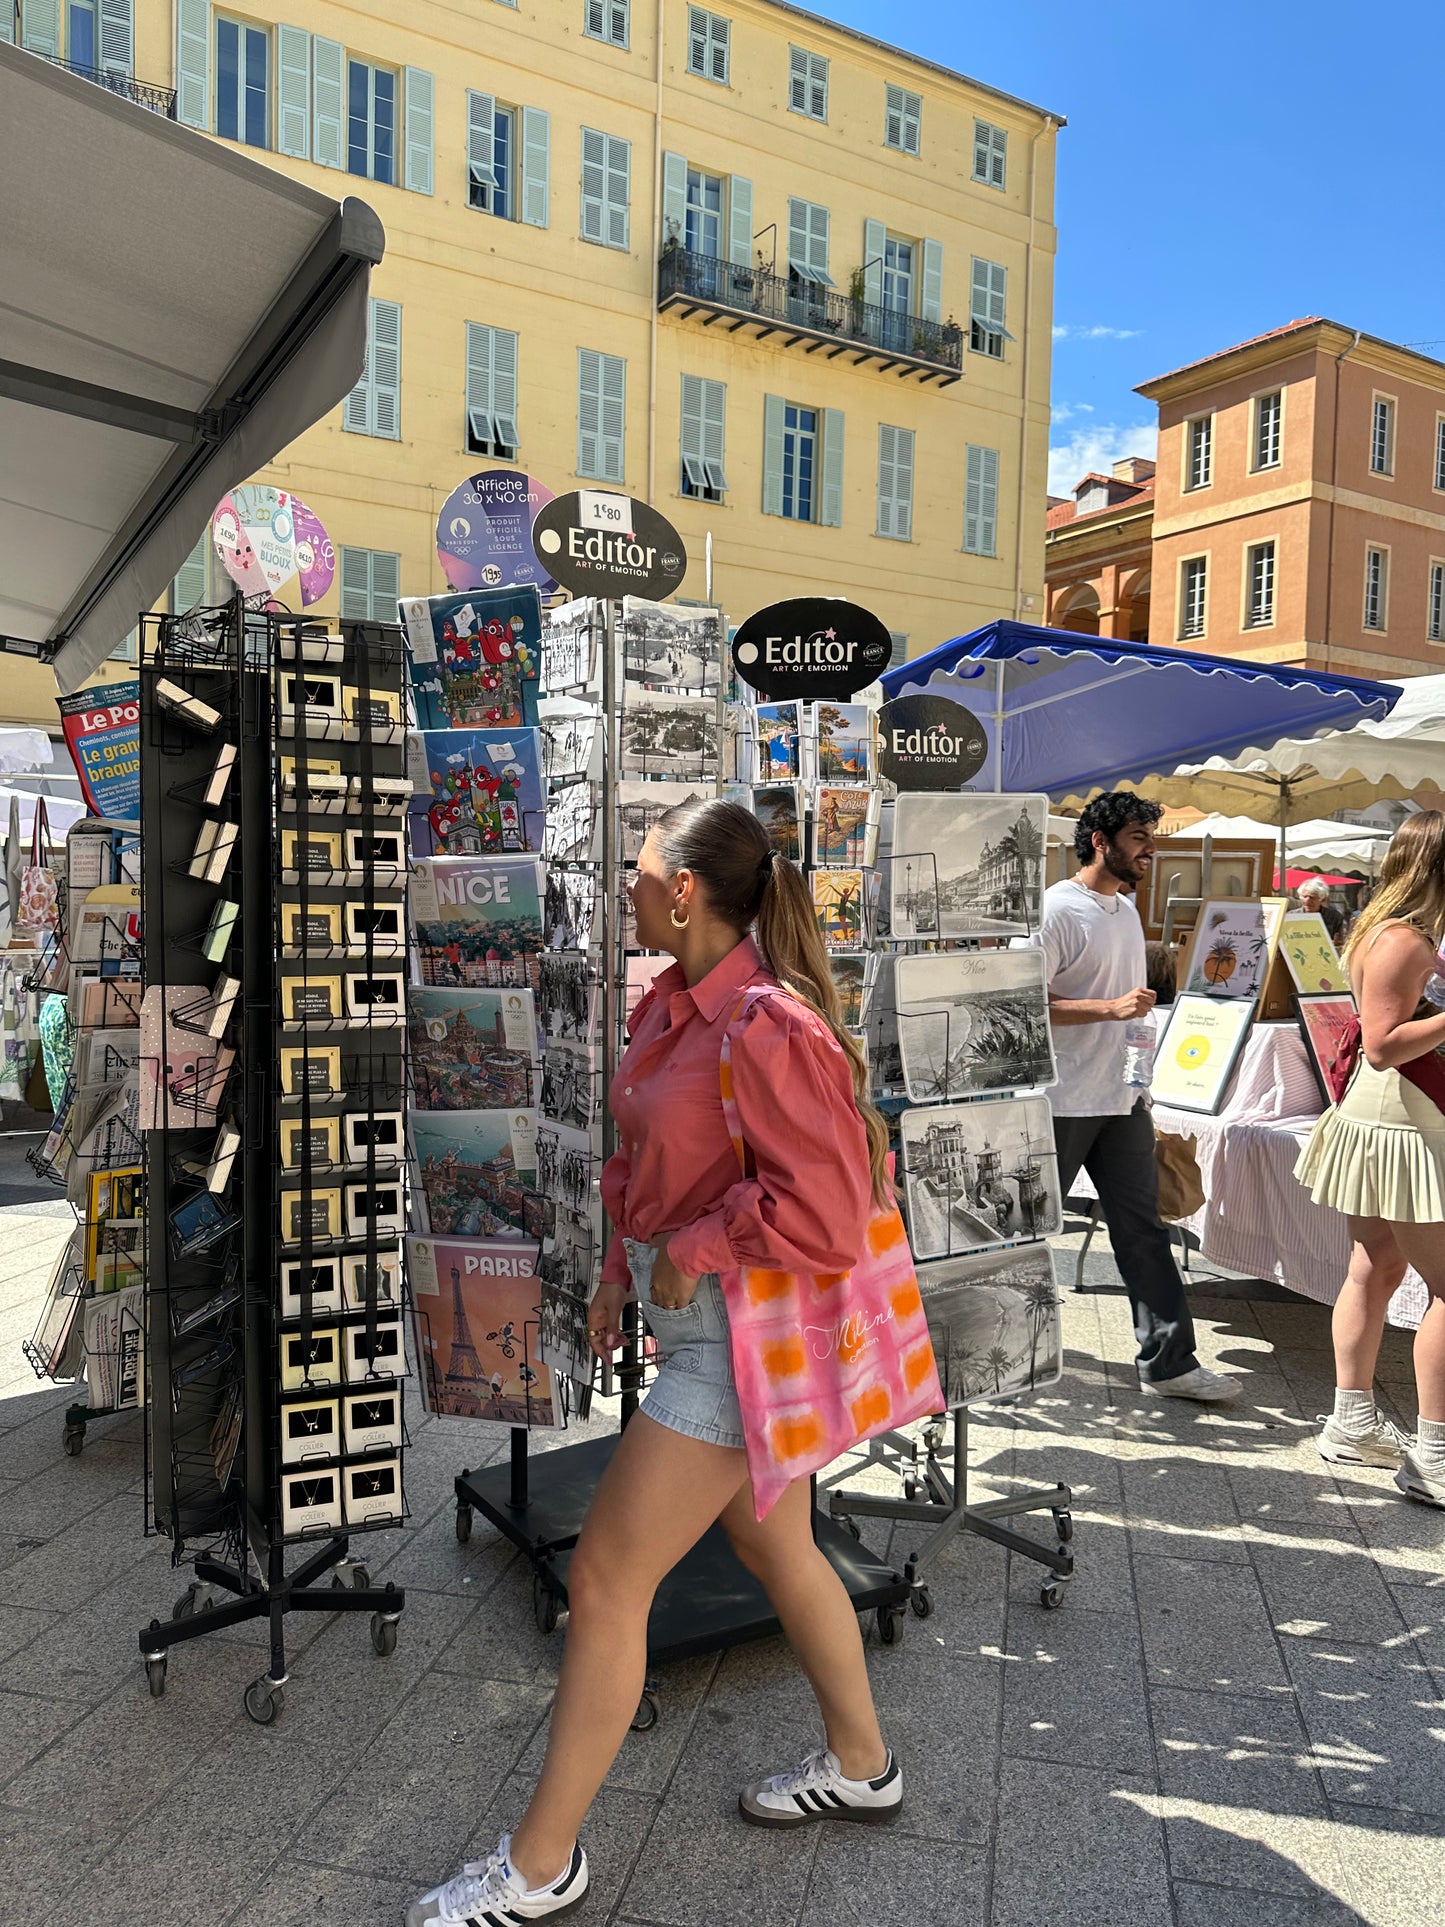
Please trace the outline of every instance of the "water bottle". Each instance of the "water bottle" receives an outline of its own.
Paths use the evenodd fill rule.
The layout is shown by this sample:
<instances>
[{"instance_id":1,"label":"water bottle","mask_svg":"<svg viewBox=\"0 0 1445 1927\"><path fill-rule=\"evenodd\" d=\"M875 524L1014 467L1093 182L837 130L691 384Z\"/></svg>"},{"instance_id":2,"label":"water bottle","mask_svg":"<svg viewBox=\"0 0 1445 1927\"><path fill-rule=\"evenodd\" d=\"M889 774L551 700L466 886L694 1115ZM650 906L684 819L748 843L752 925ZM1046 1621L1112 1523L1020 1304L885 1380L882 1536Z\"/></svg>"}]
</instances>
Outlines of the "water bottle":
<instances>
[{"instance_id":1,"label":"water bottle","mask_svg":"<svg viewBox=\"0 0 1445 1927\"><path fill-rule=\"evenodd\" d=\"M1147 1090L1151 1084L1157 1043L1156 1023L1152 1013L1144 1012L1126 1021L1124 1031L1124 1083L1131 1088Z\"/></svg>"},{"instance_id":2,"label":"water bottle","mask_svg":"<svg viewBox=\"0 0 1445 1927\"><path fill-rule=\"evenodd\" d=\"M1438 1009L1445 1009L1445 950L1437 954L1434 971L1424 986L1422 994L1425 1000Z\"/></svg>"}]
</instances>

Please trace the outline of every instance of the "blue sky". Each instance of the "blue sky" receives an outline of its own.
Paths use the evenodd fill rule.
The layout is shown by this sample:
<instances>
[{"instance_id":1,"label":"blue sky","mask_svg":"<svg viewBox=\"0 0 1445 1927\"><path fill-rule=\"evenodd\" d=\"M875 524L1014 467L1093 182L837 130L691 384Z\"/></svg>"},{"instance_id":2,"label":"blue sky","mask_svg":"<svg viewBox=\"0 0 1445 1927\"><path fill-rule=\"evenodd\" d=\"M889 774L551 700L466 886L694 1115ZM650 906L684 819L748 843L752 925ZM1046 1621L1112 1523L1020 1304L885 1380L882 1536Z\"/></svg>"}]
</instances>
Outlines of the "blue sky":
<instances>
[{"instance_id":1,"label":"blue sky","mask_svg":"<svg viewBox=\"0 0 1445 1927\"><path fill-rule=\"evenodd\" d=\"M1445 180L1441 167L1440 93L1445 64L1445 9L1438 0L1388 0L1372 7L1321 0L1193 0L1171 7L1120 0L1066 6L1011 0L991 10L959 0L803 0L811 9L1063 114L1070 124L1059 134L1051 488L1056 492L1123 453L1152 453L1152 408L1131 391L1138 381L1311 312L1445 356Z\"/></svg>"}]
</instances>

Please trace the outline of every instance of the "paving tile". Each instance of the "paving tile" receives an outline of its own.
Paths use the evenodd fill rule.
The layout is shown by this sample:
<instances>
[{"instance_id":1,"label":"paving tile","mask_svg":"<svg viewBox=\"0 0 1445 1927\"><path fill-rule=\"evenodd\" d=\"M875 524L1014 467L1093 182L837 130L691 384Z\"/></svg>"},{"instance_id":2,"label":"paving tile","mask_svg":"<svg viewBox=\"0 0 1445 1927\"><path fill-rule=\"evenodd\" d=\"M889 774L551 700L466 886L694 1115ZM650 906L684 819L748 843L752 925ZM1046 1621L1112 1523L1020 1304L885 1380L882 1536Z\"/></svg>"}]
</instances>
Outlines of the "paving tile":
<instances>
[{"instance_id":1,"label":"paving tile","mask_svg":"<svg viewBox=\"0 0 1445 1927\"><path fill-rule=\"evenodd\" d=\"M1202 1559L1248 1561L1249 1555L1243 1539L1233 1488L1225 1471L1217 1465L1164 1456L1151 1459L1130 1459L1122 1464L1123 1505L1134 1553Z\"/></svg>"},{"instance_id":2,"label":"paving tile","mask_svg":"<svg viewBox=\"0 0 1445 1927\"><path fill-rule=\"evenodd\" d=\"M162 1572L168 1563L164 1555L156 1558L156 1542L144 1539L142 1506L133 1495L115 1496L78 1516L74 1510L66 1511L62 1528L51 1535L35 1534L40 1542L0 1573L0 1601L43 1609L70 1608L100 1596L111 1583L150 1556ZM168 1605L172 1595L168 1588L161 1595Z\"/></svg>"},{"instance_id":3,"label":"paving tile","mask_svg":"<svg viewBox=\"0 0 1445 1927\"><path fill-rule=\"evenodd\" d=\"M1154 1781L1113 1772L1006 1760L1001 1771L991 1927L1038 1927L1038 1923L1066 1917L1072 1927L1158 1927L1169 1918L1167 1866L1161 1825L1153 1810Z\"/></svg>"},{"instance_id":4,"label":"paving tile","mask_svg":"<svg viewBox=\"0 0 1445 1927\"><path fill-rule=\"evenodd\" d=\"M226 1918L226 1927L394 1927L417 1890L414 1886L396 1879L384 1879L312 1865L290 1854L282 1856L272 1867L263 1884Z\"/></svg>"},{"instance_id":5,"label":"paving tile","mask_svg":"<svg viewBox=\"0 0 1445 1927\"><path fill-rule=\"evenodd\" d=\"M1211 1690L1226 1688L1254 1692L1288 1691L1289 1685L1264 1599L1252 1569L1228 1563L1171 1558L1141 1558L1136 1561L1139 1611L1150 1684Z\"/></svg>"},{"instance_id":6,"label":"paving tile","mask_svg":"<svg viewBox=\"0 0 1445 1927\"><path fill-rule=\"evenodd\" d=\"M1253 1561L1276 1631L1284 1638L1307 1637L1318 1640L1382 1645L1398 1637L1404 1629L1401 1614L1361 1537L1350 1530L1312 1546L1253 1545Z\"/></svg>"},{"instance_id":7,"label":"paving tile","mask_svg":"<svg viewBox=\"0 0 1445 1927\"><path fill-rule=\"evenodd\" d=\"M265 1843L227 1826L222 1815L213 1815L204 1833L204 1850L199 1852L197 1838L177 1831L173 1817L162 1805L126 1831L116 1847L46 1915L46 1927L137 1927L190 1927L214 1914L218 1897L244 1894L261 1881L281 1851L280 1841Z\"/></svg>"},{"instance_id":8,"label":"paving tile","mask_svg":"<svg viewBox=\"0 0 1445 1927\"><path fill-rule=\"evenodd\" d=\"M58 1622L61 1617L59 1613L0 1604L0 1660L5 1660L29 1645L41 1634Z\"/></svg>"},{"instance_id":9,"label":"paving tile","mask_svg":"<svg viewBox=\"0 0 1445 1927\"><path fill-rule=\"evenodd\" d=\"M907 1920L909 1927L982 1927L986 1919L987 1855L980 1849L913 1837L904 1831L907 1819L887 1827L835 1826L820 1838L812 1879L799 1927L838 1927L842 1922Z\"/></svg>"},{"instance_id":10,"label":"paving tile","mask_svg":"<svg viewBox=\"0 0 1445 1927\"><path fill-rule=\"evenodd\" d=\"M658 1724L644 1732L628 1732L603 1784L609 1788L658 1796L666 1789L719 1665L716 1654L676 1663L657 1668L648 1678L662 1712ZM540 1771L548 1739L549 1721L541 1719L518 1765L518 1772L534 1774ZM779 1640L760 1643L773 1672L797 1671L785 1643ZM750 1655L760 1655L760 1646L748 1648Z\"/></svg>"},{"instance_id":11,"label":"paving tile","mask_svg":"<svg viewBox=\"0 0 1445 1927\"><path fill-rule=\"evenodd\" d=\"M186 1769L206 1741L178 1699L138 1700L121 1687L112 1699L91 1710L5 1785L5 1800L12 1805L42 1812L66 1812L71 1818L78 1838L110 1846ZM148 1717L136 1717L137 1708Z\"/></svg>"},{"instance_id":12,"label":"paving tile","mask_svg":"<svg viewBox=\"0 0 1445 1927\"><path fill-rule=\"evenodd\" d=\"M1305 1722L1329 1797L1376 1807L1394 1807L1437 1816L1445 1813L1445 1699L1411 1642L1386 1652L1368 1647L1300 1640L1287 1643L1286 1654Z\"/></svg>"},{"instance_id":13,"label":"paving tile","mask_svg":"<svg viewBox=\"0 0 1445 1927\"><path fill-rule=\"evenodd\" d=\"M1285 1852L1299 1820L1327 1821L1328 1810L1305 1731L1292 1698L1266 1699L1155 1688L1150 1697L1172 1874L1177 1878L1273 1892L1310 1893L1313 1883ZM1169 1801L1192 1804L1205 1814L1216 1809L1247 1810L1260 1819L1263 1841L1189 1815L1170 1815Z\"/></svg>"},{"instance_id":14,"label":"paving tile","mask_svg":"<svg viewBox=\"0 0 1445 1927\"><path fill-rule=\"evenodd\" d=\"M959 1658L937 1639L938 1618L909 1625L900 1649L868 1648L868 1667L884 1735L904 1770L906 1807L899 1827L908 1833L955 1843L985 1844L993 1825L999 1754L998 1735L1004 1676L1016 1669L1007 1662ZM939 1740L942 1734L963 1737L963 1743Z\"/></svg>"},{"instance_id":15,"label":"paving tile","mask_svg":"<svg viewBox=\"0 0 1445 1927\"><path fill-rule=\"evenodd\" d=\"M84 1880L110 1840L76 1824L74 1816L62 1810L39 1812L0 1804L0 1866L3 1870L4 1919L21 1927L30 1927L33 1922L50 1923L57 1898Z\"/></svg>"},{"instance_id":16,"label":"paving tile","mask_svg":"<svg viewBox=\"0 0 1445 1927\"><path fill-rule=\"evenodd\" d=\"M42 1753L63 1733L85 1716L85 1707L72 1700L43 1698L9 1692L0 1693L0 1783L0 1787Z\"/></svg>"},{"instance_id":17,"label":"paving tile","mask_svg":"<svg viewBox=\"0 0 1445 1927\"><path fill-rule=\"evenodd\" d=\"M1075 1610L1072 1602L1063 1610L1041 1614L1022 1638L1011 1623L1010 1662L1003 1666L1004 1693L1003 1750L1006 1757L1046 1760L1077 1766L1114 1766L1125 1772L1149 1774L1155 1765L1136 1627L1113 1614Z\"/></svg>"},{"instance_id":18,"label":"paving tile","mask_svg":"<svg viewBox=\"0 0 1445 1927\"><path fill-rule=\"evenodd\" d=\"M1175 1881L1173 1885L1177 1927L1357 1927L1369 1927L1354 1910L1336 1897L1317 1889L1312 1894L1291 1896Z\"/></svg>"},{"instance_id":19,"label":"paving tile","mask_svg":"<svg viewBox=\"0 0 1445 1927\"><path fill-rule=\"evenodd\" d=\"M1419 1652L1433 1670L1441 1691L1445 1695L1445 1581L1432 1585L1392 1585L1391 1590Z\"/></svg>"},{"instance_id":20,"label":"paving tile","mask_svg":"<svg viewBox=\"0 0 1445 1927\"><path fill-rule=\"evenodd\" d=\"M1353 1495L1351 1506L1353 1518L1388 1582L1417 1583L1422 1575L1433 1580L1445 1572L1445 1511L1406 1500L1398 1493L1388 1472L1373 1473L1373 1489Z\"/></svg>"},{"instance_id":21,"label":"paving tile","mask_svg":"<svg viewBox=\"0 0 1445 1927\"><path fill-rule=\"evenodd\" d=\"M1369 1924L1382 1923L1387 1927L1440 1927L1442 1883L1440 1869L1445 1863L1445 1823L1437 1815L1419 1815L1337 1803L1333 1807L1344 1867L1344 1895Z\"/></svg>"}]
</instances>

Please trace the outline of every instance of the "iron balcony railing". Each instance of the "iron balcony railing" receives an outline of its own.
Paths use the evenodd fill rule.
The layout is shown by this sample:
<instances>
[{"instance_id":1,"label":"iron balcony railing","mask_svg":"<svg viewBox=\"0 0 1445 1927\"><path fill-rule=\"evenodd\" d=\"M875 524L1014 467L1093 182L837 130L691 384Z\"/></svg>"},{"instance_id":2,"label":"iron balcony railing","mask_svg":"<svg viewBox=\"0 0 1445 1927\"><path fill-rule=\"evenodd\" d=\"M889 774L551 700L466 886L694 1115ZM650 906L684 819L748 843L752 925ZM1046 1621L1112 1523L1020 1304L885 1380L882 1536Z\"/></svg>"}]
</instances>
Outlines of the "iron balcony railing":
<instances>
[{"instance_id":1,"label":"iron balcony railing","mask_svg":"<svg viewBox=\"0 0 1445 1927\"><path fill-rule=\"evenodd\" d=\"M673 245L664 249L660 262L659 303L665 305L681 300L741 315L765 325L805 329L811 333L862 346L880 355L962 372L963 332L957 325L927 320L852 297L789 273L786 277Z\"/></svg>"},{"instance_id":2,"label":"iron balcony railing","mask_svg":"<svg viewBox=\"0 0 1445 1927\"><path fill-rule=\"evenodd\" d=\"M52 64L106 89L164 118L175 121L177 95L175 90L139 81L122 73L86 65L46 54Z\"/></svg>"}]
</instances>

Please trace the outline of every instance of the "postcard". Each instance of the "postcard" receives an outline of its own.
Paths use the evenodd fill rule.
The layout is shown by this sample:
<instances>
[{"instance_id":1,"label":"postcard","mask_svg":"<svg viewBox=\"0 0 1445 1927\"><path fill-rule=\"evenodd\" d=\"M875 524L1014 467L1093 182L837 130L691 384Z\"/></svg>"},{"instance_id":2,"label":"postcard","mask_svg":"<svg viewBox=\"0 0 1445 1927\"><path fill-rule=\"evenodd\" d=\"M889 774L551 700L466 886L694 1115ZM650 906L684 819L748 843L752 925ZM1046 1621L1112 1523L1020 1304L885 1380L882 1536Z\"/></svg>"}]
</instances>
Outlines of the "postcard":
<instances>
[{"instance_id":1,"label":"postcard","mask_svg":"<svg viewBox=\"0 0 1445 1927\"><path fill-rule=\"evenodd\" d=\"M624 773L696 782L715 779L718 766L718 710L714 699L648 691L629 684L619 724L619 766Z\"/></svg>"},{"instance_id":2,"label":"postcard","mask_svg":"<svg viewBox=\"0 0 1445 1927\"><path fill-rule=\"evenodd\" d=\"M814 907L826 945L831 950L856 951L866 939L865 882L863 871L857 868L814 869L811 878Z\"/></svg>"},{"instance_id":3,"label":"postcard","mask_svg":"<svg viewBox=\"0 0 1445 1927\"><path fill-rule=\"evenodd\" d=\"M523 989L453 989L413 986L407 992L408 1034L411 1073L419 1108L436 1111L526 1107L532 1098L532 1069L538 1049L534 993Z\"/></svg>"},{"instance_id":4,"label":"postcard","mask_svg":"<svg viewBox=\"0 0 1445 1927\"><path fill-rule=\"evenodd\" d=\"M491 1419L500 1424L550 1426L557 1424L550 1374L540 1357L538 1254L535 1242L410 1237L406 1240L408 1270L415 1304L418 1355L425 1408L440 1415Z\"/></svg>"},{"instance_id":5,"label":"postcard","mask_svg":"<svg viewBox=\"0 0 1445 1927\"><path fill-rule=\"evenodd\" d=\"M903 792L895 802L889 885L892 936L897 939L1032 935L1041 923L1047 798L1042 795L997 796L978 792L951 793Z\"/></svg>"},{"instance_id":6,"label":"postcard","mask_svg":"<svg viewBox=\"0 0 1445 1927\"><path fill-rule=\"evenodd\" d=\"M407 765L414 792L410 815L411 849L415 856L465 856L537 853L542 849L546 818L541 767L541 736L537 728L507 730L455 729L412 732L407 737Z\"/></svg>"},{"instance_id":7,"label":"postcard","mask_svg":"<svg viewBox=\"0 0 1445 1927\"><path fill-rule=\"evenodd\" d=\"M625 862L636 862L649 830L670 809L684 803L714 794L712 784L667 780L624 780L617 785L620 838L620 857Z\"/></svg>"},{"instance_id":8,"label":"postcard","mask_svg":"<svg viewBox=\"0 0 1445 1927\"><path fill-rule=\"evenodd\" d=\"M902 955L894 959L898 1035L907 1094L915 1103L1051 1085L1056 1076L1047 1003L1045 957L1038 948Z\"/></svg>"},{"instance_id":9,"label":"postcard","mask_svg":"<svg viewBox=\"0 0 1445 1927\"><path fill-rule=\"evenodd\" d=\"M533 857L467 858L430 858L413 864L411 910L415 925L422 982L435 986L500 987L537 987L537 955L543 948L542 865Z\"/></svg>"},{"instance_id":10,"label":"postcard","mask_svg":"<svg viewBox=\"0 0 1445 1927\"><path fill-rule=\"evenodd\" d=\"M878 819L881 802L880 792L855 786L847 788L823 785L814 793L814 862L821 867L858 865L870 867L876 854Z\"/></svg>"},{"instance_id":11,"label":"postcard","mask_svg":"<svg viewBox=\"0 0 1445 1927\"><path fill-rule=\"evenodd\" d=\"M623 603L621 630L625 681L656 689L712 695L718 690L724 637L719 610L709 607L687 607L673 603L662 604L628 596Z\"/></svg>"},{"instance_id":12,"label":"postcard","mask_svg":"<svg viewBox=\"0 0 1445 1927\"><path fill-rule=\"evenodd\" d=\"M900 1127L910 1242L917 1259L950 1256L996 1244L1057 1235L1063 1222L1051 1112L1047 1098L1041 1096L911 1109L902 1112Z\"/></svg>"},{"instance_id":13,"label":"postcard","mask_svg":"<svg viewBox=\"0 0 1445 1927\"><path fill-rule=\"evenodd\" d=\"M919 1267L917 1277L941 1385L949 1409L1026 1393L1056 1382L1062 1375L1061 1305L1050 1246L1040 1243L943 1260Z\"/></svg>"},{"instance_id":14,"label":"postcard","mask_svg":"<svg viewBox=\"0 0 1445 1927\"><path fill-rule=\"evenodd\" d=\"M541 651L541 603L535 587L483 590L402 600L400 607L406 634L410 684L419 726L424 730L482 726L521 728L533 722Z\"/></svg>"},{"instance_id":15,"label":"postcard","mask_svg":"<svg viewBox=\"0 0 1445 1927\"><path fill-rule=\"evenodd\" d=\"M817 749L817 777L822 782L866 783L872 773L873 711L863 703L842 705L819 702L812 706L812 723Z\"/></svg>"},{"instance_id":16,"label":"postcard","mask_svg":"<svg viewBox=\"0 0 1445 1927\"><path fill-rule=\"evenodd\" d=\"M1245 999L1255 1001L1262 993L1270 964L1270 942L1264 905L1256 898L1209 900L1201 904L1179 989L1179 995L1200 995L1222 1000Z\"/></svg>"},{"instance_id":17,"label":"postcard","mask_svg":"<svg viewBox=\"0 0 1445 1927\"><path fill-rule=\"evenodd\" d=\"M433 1235L459 1237L492 1237L520 1233L523 1227L523 1192L537 1187L537 1125L535 1111L496 1109L409 1113L408 1127L427 1224Z\"/></svg>"}]
</instances>

